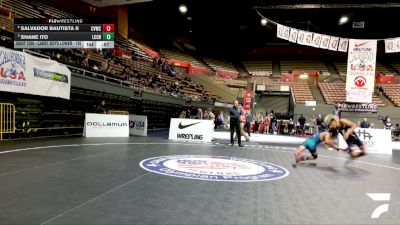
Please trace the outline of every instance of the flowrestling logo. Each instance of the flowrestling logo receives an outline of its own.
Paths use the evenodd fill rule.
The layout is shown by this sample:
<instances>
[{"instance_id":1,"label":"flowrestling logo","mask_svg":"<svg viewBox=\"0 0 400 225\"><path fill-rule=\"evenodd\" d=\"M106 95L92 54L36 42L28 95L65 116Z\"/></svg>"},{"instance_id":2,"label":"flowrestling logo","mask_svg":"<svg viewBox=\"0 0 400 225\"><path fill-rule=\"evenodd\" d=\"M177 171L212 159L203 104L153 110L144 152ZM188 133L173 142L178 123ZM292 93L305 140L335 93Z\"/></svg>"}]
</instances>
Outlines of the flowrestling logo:
<instances>
[{"instance_id":1,"label":"flowrestling logo","mask_svg":"<svg viewBox=\"0 0 400 225\"><path fill-rule=\"evenodd\" d=\"M280 166L265 162L253 160L232 157L220 156L194 155L174 155L170 156L163 156L146 159L140 162L140 166L144 169L148 171L169 176L179 177L183 178L213 181L244 182L267 181L283 178L289 175L288 170Z\"/></svg>"}]
</instances>

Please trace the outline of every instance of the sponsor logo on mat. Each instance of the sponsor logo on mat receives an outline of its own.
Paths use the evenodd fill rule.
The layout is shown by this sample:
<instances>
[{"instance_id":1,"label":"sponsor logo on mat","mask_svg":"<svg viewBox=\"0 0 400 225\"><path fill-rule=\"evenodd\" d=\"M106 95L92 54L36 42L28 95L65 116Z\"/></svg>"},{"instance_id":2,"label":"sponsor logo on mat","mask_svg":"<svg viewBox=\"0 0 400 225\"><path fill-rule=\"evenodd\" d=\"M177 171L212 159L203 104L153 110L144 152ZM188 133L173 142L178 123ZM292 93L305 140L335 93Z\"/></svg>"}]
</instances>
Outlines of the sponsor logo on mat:
<instances>
[{"instance_id":1,"label":"sponsor logo on mat","mask_svg":"<svg viewBox=\"0 0 400 225\"><path fill-rule=\"evenodd\" d=\"M140 166L144 169L148 171L170 176L192 179L215 181L244 182L267 181L283 178L289 175L288 170L283 167L269 163L255 160L231 157L221 156L193 155L172 155L170 156L163 156L146 159L140 162Z\"/></svg>"}]
</instances>

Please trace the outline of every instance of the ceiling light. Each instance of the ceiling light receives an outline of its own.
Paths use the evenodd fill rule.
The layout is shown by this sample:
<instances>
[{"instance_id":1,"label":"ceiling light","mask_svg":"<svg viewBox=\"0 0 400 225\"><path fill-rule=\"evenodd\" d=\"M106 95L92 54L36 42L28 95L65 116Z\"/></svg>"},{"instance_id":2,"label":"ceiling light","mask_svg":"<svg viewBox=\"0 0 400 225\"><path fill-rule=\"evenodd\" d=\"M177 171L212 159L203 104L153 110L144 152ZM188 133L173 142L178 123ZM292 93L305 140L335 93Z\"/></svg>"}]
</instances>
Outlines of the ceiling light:
<instances>
[{"instance_id":1,"label":"ceiling light","mask_svg":"<svg viewBox=\"0 0 400 225\"><path fill-rule=\"evenodd\" d=\"M342 16L339 21L340 26L341 25L347 23L349 19L347 16Z\"/></svg>"},{"instance_id":2,"label":"ceiling light","mask_svg":"<svg viewBox=\"0 0 400 225\"><path fill-rule=\"evenodd\" d=\"M266 26L267 22L267 19L263 18L262 20L261 18L261 24L262 26Z\"/></svg>"},{"instance_id":3,"label":"ceiling light","mask_svg":"<svg viewBox=\"0 0 400 225\"><path fill-rule=\"evenodd\" d=\"M187 6L183 4L179 6L179 12L182 14L186 14L188 10Z\"/></svg>"}]
</instances>

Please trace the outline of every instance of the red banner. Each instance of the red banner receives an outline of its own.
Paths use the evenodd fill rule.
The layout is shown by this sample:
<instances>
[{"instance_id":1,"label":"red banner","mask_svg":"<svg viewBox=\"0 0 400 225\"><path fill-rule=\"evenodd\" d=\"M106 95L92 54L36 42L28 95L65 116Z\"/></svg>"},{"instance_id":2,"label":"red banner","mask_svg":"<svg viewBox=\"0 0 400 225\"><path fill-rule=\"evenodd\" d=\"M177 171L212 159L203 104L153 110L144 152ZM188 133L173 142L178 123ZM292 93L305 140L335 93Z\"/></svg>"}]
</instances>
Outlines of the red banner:
<instances>
[{"instance_id":1,"label":"red banner","mask_svg":"<svg viewBox=\"0 0 400 225\"><path fill-rule=\"evenodd\" d=\"M227 78L231 78L236 79L238 76L238 72L229 71L217 70L216 73L216 75L222 77Z\"/></svg>"},{"instance_id":2,"label":"red banner","mask_svg":"<svg viewBox=\"0 0 400 225\"><path fill-rule=\"evenodd\" d=\"M167 64L171 64L175 66L181 67L188 68L190 64L189 63L185 61L181 61L172 59L164 59L169 63Z\"/></svg>"},{"instance_id":3,"label":"red banner","mask_svg":"<svg viewBox=\"0 0 400 225\"><path fill-rule=\"evenodd\" d=\"M208 68L204 67L197 67L190 64L188 68L188 74L208 74Z\"/></svg>"},{"instance_id":4,"label":"red banner","mask_svg":"<svg viewBox=\"0 0 400 225\"><path fill-rule=\"evenodd\" d=\"M249 112L251 108L251 102L252 94L252 90L244 90L243 93L244 94L243 99L243 108L244 110Z\"/></svg>"},{"instance_id":5,"label":"red banner","mask_svg":"<svg viewBox=\"0 0 400 225\"><path fill-rule=\"evenodd\" d=\"M376 73L375 80L376 78L376 83L379 84L397 84L398 82L397 78L393 75L389 74L383 75L379 73Z\"/></svg>"}]
</instances>

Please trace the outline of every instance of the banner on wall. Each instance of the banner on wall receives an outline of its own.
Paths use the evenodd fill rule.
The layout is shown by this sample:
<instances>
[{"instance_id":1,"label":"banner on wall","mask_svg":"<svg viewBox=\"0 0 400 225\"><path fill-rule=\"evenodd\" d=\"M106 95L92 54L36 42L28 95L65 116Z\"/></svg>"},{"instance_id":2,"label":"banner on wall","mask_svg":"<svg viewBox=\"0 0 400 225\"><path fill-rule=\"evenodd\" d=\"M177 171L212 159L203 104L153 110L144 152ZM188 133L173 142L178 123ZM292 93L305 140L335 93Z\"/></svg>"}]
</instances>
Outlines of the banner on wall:
<instances>
[{"instance_id":1,"label":"banner on wall","mask_svg":"<svg viewBox=\"0 0 400 225\"><path fill-rule=\"evenodd\" d=\"M321 41L320 48L324 49L328 49L329 47L330 39L331 37L326 35L322 35L321 37Z\"/></svg>"},{"instance_id":2,"label":"banner on wall","mask_svg":"<svg viewBox=\"0 0 400 225\"><path fill-rule=\"evenodd\" d=\"M375 129L361 128L357 128L356 127L355 132L363 143L365 145L367 153L390 154L392 154L392 148L391 131L386 129ZM347 145L345 141L342 136L343 135L339 135L338 140L339 138L339 147L345 149L343 148L347 148Z\"/></svg>"},{"instance_id":3,"label":"banner on wall","mask_svg":"<svg viewBox=\"0 0 400 225\"><path fill-rule=\"evenodd\" d=\"M214 121L210 120L185 119L171 118L169 132L169 139L175 140L186 141L207 142L211 142L214 128Z\"/></svg>"},{"instance_id":4,"label":"banner on wall","mask_svg":"<svg viewBox=\"0 0 400 225\"><path fill-rule=\"evenodd\" d=\"M295 43L297 42L298 31L297 29L293 29L293 27L290 31L289 41Z\"/></svg>"},{"instance_id":5,"label":"banner on wall","mask_svg":"<svg viewBox=\"0 0 400 225\"><path fill-rule=\"evenodd\" d=\"M376 60L377 44L377 40L366 40L350 39L349 43L348 60L347 68L346 87L346 101L353 102L372 103L372 94L374 90L375 80L375 70Z\"/></svg>"},{"instance_id":6,"label":"banner on wall","mask_svg":"<svg viewBox=\"0 0 400 225\"><path fill-rule=\"evenodd\" d=\"M54 97L58 97L68 99L70 98L71 78L71 71L65 66L55 61L42 58L35 57L23 52L16 51L1 47L0 48L0 91L13 92Z\"/></svg>"},{"instance_id":7,"label":"banner on wall","mask_svg":"<svg viewBox=\"0 0 400 225\"><path fill-rule=\"evenodd\" d=\"M333 51L337 51L338 46L339 42L339 38L337 37L331 37L330 40L329 44L329 48L328 49Z\"/></svg>"},{"instance_id":8,"label":"banner on wall","mask_svg":"<svg viewBox=\"0 0 400 225\"><path fill-rule=\"evenodd\" d=\"M313 38L312 45L310 46L318 48L320 47L322 35L320 34L314 33Z\"/></svg>"},{"instance_id":9,"label":"banner on wall","mask_svg":"<svg viewBox=\"0 0 400 225\"><path fill-rule=\"evenodd\" d=\"M244 90L243 93L244 93L243 100L243 108L244 110L249 112L251 108L251 101L252 91L250 90Z\"/></svg>"},{"instance_id":10,"label":"banner on wall","mask_svg":"<svg viewBox=\"0 0 400 225\"><path fill-rule=\"evenodd\" d=\"M147 132L148 124L147 116L141 115L129 115L129 134L132 135L143 136L147 136Z\"/></svg>"},{"instance_id":11,"label":"banner on wall","mask_svg":"<svg viewBox=\"0 0 400 225\"><path fill-rule=\"evenodd\" d=\"M353 103L349 102L351 103L342 103L338 104L338 110L341 112L354 112L371 113L377 113L378 111L378 107L376 104L372 103Z\"/></svg>"},{"instance_id":12,"label":"banner on wall","mask_svg":"<svg viewBox=\"0 0 400 225\"><path fill-rule=\"evenodd\" d=\"M339 42L338 51L343 52L347 52L348 46L348 44L349 40L345 38L340 38Z\"/></svg>"},{"instance_id":13,"label":"banner on wall","mask_svg":"<svg viewBox=\"0 0 400 225\"><path fill-rule=\"evenodd\" d=\"M298 44L305 45L306 42L305 41L306 32L301 30L299 30L297 38L297 42Z\"/></svg>"},{"instance_id":14,"label":"banner on wall","mask_svg":"<svg viewBox=\"0 0 400 225\"><path fill-rule=\"evenodd\" d=\"M277 37L282 39L287 40L289 39L290 28L286 26L279 24L277 24Z\"/></svg>"}]
</instances>

